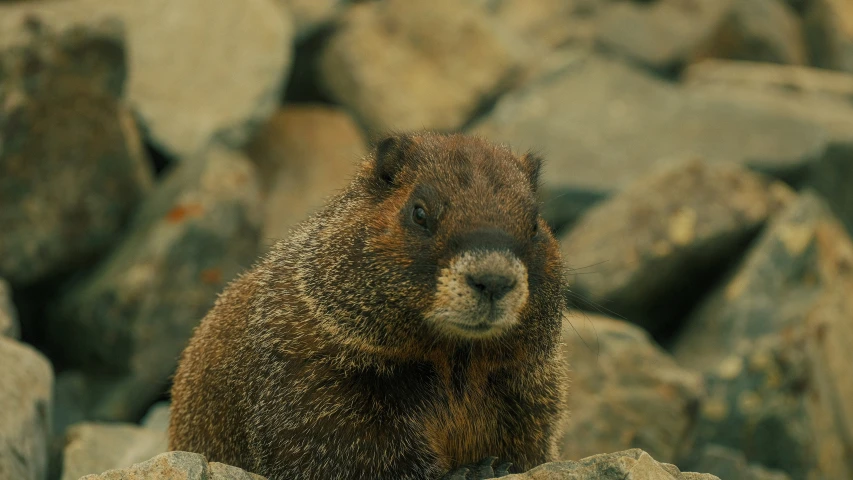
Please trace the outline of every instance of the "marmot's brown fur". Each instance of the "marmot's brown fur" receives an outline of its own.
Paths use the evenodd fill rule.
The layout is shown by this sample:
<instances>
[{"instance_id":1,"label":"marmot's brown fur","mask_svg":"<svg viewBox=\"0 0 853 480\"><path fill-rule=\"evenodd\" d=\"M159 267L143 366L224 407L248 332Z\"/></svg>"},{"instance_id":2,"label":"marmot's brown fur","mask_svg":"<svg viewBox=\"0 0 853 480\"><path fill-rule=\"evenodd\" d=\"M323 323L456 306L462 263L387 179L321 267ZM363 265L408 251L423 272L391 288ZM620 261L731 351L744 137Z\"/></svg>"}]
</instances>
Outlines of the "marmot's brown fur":
<instances>
[{"instance_id":1,"label":"marmot's brown fur","mask_svg":"<svg viewBox=\"0 0 853 480\"><path fill-rule=\"evenodd\" d=\"M182 356L172 391L170 449L202 453L211 461L227 463L275 479L434 479L490 456L513 463L510 471L519 472L555 458L555 443L564 403L565 375L558 351L563 303L562 266L557 243L537 211L536 190L541 161L535 154L515 155L507 149L470 136L424 133L391 135L378 143L349 186L226 289L198 328Z\"/></svg>"}]
</instances>

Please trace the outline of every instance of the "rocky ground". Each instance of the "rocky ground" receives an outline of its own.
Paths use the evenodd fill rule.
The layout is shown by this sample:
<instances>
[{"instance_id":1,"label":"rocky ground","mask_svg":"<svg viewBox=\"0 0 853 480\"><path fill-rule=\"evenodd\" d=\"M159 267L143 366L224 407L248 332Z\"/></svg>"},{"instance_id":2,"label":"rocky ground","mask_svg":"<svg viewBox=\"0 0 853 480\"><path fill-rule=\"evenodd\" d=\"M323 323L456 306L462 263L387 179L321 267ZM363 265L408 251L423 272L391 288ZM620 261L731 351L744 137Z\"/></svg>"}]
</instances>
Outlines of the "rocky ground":
<instances>
[{"instance_id":1,"label":"rocky ground","mask_svg":"<svg viewBox=\"0 0 853 480\"><path fill-rule=\"evenodd\" d=\"M546 156L541 209L560 238L570 280L564 335L572 381L571 417L560 440L562 460L509 478L636 479L853 479L853 298L853 104L853 3L849 0L493 0L218 0L0 0L0 479L53 480L144 478L253 479L257 476L186 453L166 453L169 375L192 330L228 281L342 185L380 131L423 128L474 133Z\"/></svg>"}]
</instances>

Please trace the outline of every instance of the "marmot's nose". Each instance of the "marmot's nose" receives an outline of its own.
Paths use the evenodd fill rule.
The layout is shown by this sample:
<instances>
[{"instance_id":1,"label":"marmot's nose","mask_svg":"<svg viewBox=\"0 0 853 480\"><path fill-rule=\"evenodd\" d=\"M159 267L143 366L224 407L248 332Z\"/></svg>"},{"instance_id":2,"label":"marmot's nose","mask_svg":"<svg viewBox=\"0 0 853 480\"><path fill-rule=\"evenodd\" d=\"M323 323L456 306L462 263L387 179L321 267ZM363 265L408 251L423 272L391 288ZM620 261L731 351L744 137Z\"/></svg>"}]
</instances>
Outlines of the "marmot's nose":
<instances>
[{"instance_id":1,"label":"marmot's nose","mask_svg":"<svg viewBox=\"0 0 853 480\"><path fill-rule=\"evenodd\" d=\"M466 277L467 283L476 291L494 301L499 300L514 288L516 284L515 278L500 274L488 273L486 274L468 274Z\"/></svg>"}]
</instances>

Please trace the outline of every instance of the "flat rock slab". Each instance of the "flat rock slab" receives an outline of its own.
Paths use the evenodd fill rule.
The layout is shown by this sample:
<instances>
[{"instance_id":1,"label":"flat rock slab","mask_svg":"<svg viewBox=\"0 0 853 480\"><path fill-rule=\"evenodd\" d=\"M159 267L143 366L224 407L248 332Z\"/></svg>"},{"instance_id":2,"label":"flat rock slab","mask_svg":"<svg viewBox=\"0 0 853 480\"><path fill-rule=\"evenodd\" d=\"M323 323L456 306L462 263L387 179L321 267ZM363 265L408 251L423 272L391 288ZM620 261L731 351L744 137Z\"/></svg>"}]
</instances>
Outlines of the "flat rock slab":
<instances>
[{"instance_id":1,"label":"flat rock slab","mask_svg":"<svg viewBox=\"0 0 853 480\"><path fill-rule=\"evenodd\" d=\"M11 339L0 337L0 420L0 478L20 480L46 480L48 473L48 448L51 431L50 423L52 412L52 392L54 376L52 366L45 357L32 348Z\"/></svg>"},{"instance_id":2,"label":"flat rock slab","mask_svg":"<svg viewBox=\"0 0 853 480\"><path fill-rule=\"evenodd\" d=\"M28 2L0 6L0 45L19 29L25 18L36 18L47 25L59 27L91 23L93 19L109 17L120 19L127 29L129 70L127 97L144 123L148 137L165 152L178 157L184 157L197 153L216 135L236 145L244 144L253 132L276 108L291 61L292 26L287 15L270 0L219 0L213 3L203 0L120 0L105 2L98 0L66 0L53 2Z\"/></svg>"},{"instance_id":3,"label":"flat rock slab","mask_svg":"<svg viewBox=\"0 0 853 480\"><path fill-rule=\"evenodd\" d=\"M15 206L0 210L0 274L13 284L28 284L91 261L107 250L118 240L129 218L152 185L152 170L144 154L135 121L121 100L126 75L124 39L120 23L104 22L54 32L43 26L34 26L10 45L0 42L0 205ZM5 10L12 7L0 5L0 29L5 22Z\"/></svg>"},{"instance_id":4,"label":"flat rock slab","mask_svg":"<svg viewBox=\"0 0 853 480\"><path fill-rule=\"evenodd\" d=\"M62 480L77 480L83 476L123 467L145 461L168 450L167 434L131 424L112 424L82 423L73 426L68 430L65 439L66 444L63 457Z\"/></svg>"},{"instance_id":5,"label":"flat rock slab","mask_svg":"<svg viewBox=\"0 0 853 480\"><path fill-rule=\"evenodd\" d=\"M20 326L17 315L17 311L13 302L11 289L8 283L0 277L0 337L7 337L17 339L20 337Z\"/></svg>"},{"instance_id":6,"label":"flat rock slab","mask_svg":"<svg viewBox=\"0 0 853 480\"><path fill-rule=\"evenodd\" d=\"M215 462L208 463L203 455L186 452L169 452L158 455L150 460L133 465L123 469L114 469L95 475L88 475L78 480L144 480L155 479L184 480L265 480L265 478L234 467Z\"/></svg>"},{"instance_id":7,"label":"flat rock slab","mask_svg":"<svg viewBox=\"0 0 853 480\"><path fill-rule=\"evenodd\" d=\"M696 160L677 162L652 170L621 193L596 205L585 214L560 241L562 253L567 265L572 296L586 299L588 306L603 305L606 309L654 331L672 321L661 312L672 312L674 303L690 295L697 282L686 282L685 278L697 278L733 257L782 203L795 194L780 182L751 172L735 164L710 164Z\"/></svg>"},{"instance_id":8,"label":"flat rock slab","mask_svg":"<svg viewBox=\"0 0 853 480\"><path fill-rule=\"evenodd\" d=\"M706 98L701 93L686 91L607 57L591 55L557 74L551 75L502 97L490 114L469 130L495 141L508 143L520 151L531 149L541 152L547 160L543 174L543 184L550 188L569 188L587 192L613 193L625 188L661 161L699 157L710 163L731 162L739 163L785 178L796 174L821 157L828 144L828 134L824 128L812 122L780 113L719 98Z\"/></svg>"},{"instance_id":9,"label":"flat rock slab","mask_svg":"<svg viewBox=\"0 0 853 480\"><path fill-rule=\"evenodd\" d=\"M507 480L721 480L713 475L688 472L682 472L674 465L656 461L652 456L640 449L631 449L613 453L599 454L576 461L553 462L538 466L524 473L500 477Z\"/></svg>"},{"instance_id":10,"label":"flat rock slab","mask_svg":"<svg viewBox=\"0 0 853 480\"><path fill-rule=\"evenodd\" d=\"M639 447L660 461L675 462L689 444L688 439L697 416L700 402L705 393L701 375L681 367L640 328L626 322L572 311L566 313L563 328L566 360L571 372L570 414L560 441L560 458L567 459L581 458L599 453Z\"/></svg>"},{"instance_id":11,"label":"flat rock slab","mask_svg":"<svg viewBox=\"0 0 853 480\"><path fill-rule=\"evenodd\" d=\"M257 255L261 220L261 196L255 168L246 157L219 145L213 145L201 155L178 165L147 199L135 218L124 241L85 278L78 279L64 292L48 317L51 350L70 365L79 367L94 380L115 383L95 419L128 421L137 419L164 390L181 352L196 326L227 282L250 265ZM113 375L111 380L100 377Z\"/></svg>"}]
</instances>

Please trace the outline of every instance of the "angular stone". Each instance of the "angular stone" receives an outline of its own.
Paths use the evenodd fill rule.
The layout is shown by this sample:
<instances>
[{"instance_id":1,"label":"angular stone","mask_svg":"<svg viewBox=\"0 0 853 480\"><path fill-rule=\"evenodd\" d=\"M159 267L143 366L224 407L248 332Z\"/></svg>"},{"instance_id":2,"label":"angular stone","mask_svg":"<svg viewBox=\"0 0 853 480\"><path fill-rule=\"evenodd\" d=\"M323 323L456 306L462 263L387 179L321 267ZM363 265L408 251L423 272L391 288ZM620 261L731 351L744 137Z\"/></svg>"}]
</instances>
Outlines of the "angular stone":
<instances>
[{"instance_id":1,"label":"angular stone","mask_svg":"<svg viewBox=\"0 0 853 480\"><path fill-rule=\"evenodd\" d=\"M145 461L168 450L167 434L130 424L113 424L81 423L71 427L66 434L66 444L63 459L62 480L76 480L86 475L99 473L113 469L121 468Z\"/></svg>"},{"instance_id":2,"label":"angular stone","mask_svg":"<svg viewBox=\"0 0 853 480\"><path fill-rule=\"evenodd\" d=\"M28 284L95 259L118 240L130 216L152 185L152 173L145 157L134 120L121 100L125 74L125 56L123 36L119 23L109 22L54 32L31 21L29 32L16 38L16 43L0 47L0 204L13 207L0 209L0 274L13 284ZM4 10L15 7L0 6L0 19Z\"/></svg>"},{"instance_id":3,"label":"angular stone","mask_svg":"<svg viewBox=\"0 0 853 480\"><path fill-rule=\"evenodd\" d=\"M95 18L116 17L123 21L128 32L129 66L127 97L144 124L148 138L165 152L180 158L196 154L215 136L234 146L242 145L276 108L291 61L292 26L285 13L270 0L220 0L212 3L204 0L118 0L106 2L99 0L67 0L55 2L29 2L0 6L0 44L18 29L24 18L39 18L44 24L58 26L88 24Z\"/></svg>"},{"instance_id":4,"label":"angular stone","mask_svg":"<svg viewBox=\"0 0 853 480\"><path fill-rule=\"evenodd\" d=\"M613 453L599 454L576 461L562 461L543 464L524 473L500 477L506 480L556 480L560 479L583 480L721 480L713 475L688 472L681 472L675 465L659 462L643 450L639 449L631 449Z\"/></svg>"},{"instance_id":5,"label":"angular stone","mask_svg":"<svg viewBox=\"0 0 853 480\"><path fill-rule=\"evenodd\" d=\"M679 0L661 0L654 2L613 2L601 14L597 24L596 42L601 46L625 56L639 63L663 70L667 70L693 57L697 51L705 47L736 3L747 0L700 0L691 2L689 9Z\"/></svg>"},{"instance_id":6,"label":"angular stone","mask_svg":"<svg viewBox=\"0 0 853 480\"><path fill-rule=\"evenodd\" d=\"M848 0L810 0L804 14L804 27L812 63L815 66L853 73L853 3Z\"/></svg>"},{"instance_id":7,"label":"angular stone","mask_svg":"<svg viewBox=\"0 0 853 480\"><path fill-rule=\"evenodd\" d=\"M319 29L329 24L334 19L344 12L349 3L348 0L275 0L283 8L288 16L292 20L295 32L295 38L299 40L309 36L314 33Z\"/></svg>"},{"instance_id":8,"label":"angular stone","mask_svg":"<svg viewBox=\"0 0 853 480\"><path fill-rule=\"evenodd\" d=\"M15 339L20 338L20 326L18 322L17 311L12 300L12 293L9 284L0 277L0 337L9 337Z\"/></svg>"},{"instance_id":9,"label":"angular stone","mask_svg":"<svg viewBox=\"0 0 853 480\"><path fill-rule=\"evenodd\" d=\"M407 0L389 0L381 2L362 2L352 6L342 20L342 27L330 39L320 59L321 82L332 97L352 111L368 131L425 129L450 130L460 127L473 117L483 102L505 90L515 81L523 64L523 56L516 39L474 5L453 0L438 0L430 2L411 2Z\"/></svg>"},{"instance_id":10,"label":"angular stone","mask_svg":"<svg viewBox=\"0 0 853 480\"><path fill-rule=\"evenodd\" d=\"M124 242L89 275L74 282L49 312L48 340L52 351L70 365L80 366L94 383L114 383L96 411L95 420L136 420L164 390L180 354L193 329L213 304L217 295L227 282L251 264L257 254L261 213L260 193L254 167L248 159L219 145L213 145L201 155L179 165L146 201L136 217Z\"/></svg>"},{"instance_id":11,"label":"angular stone","mask_svg":"<svg viewBox=\"0 0 853 480\"><path fill-rule=\"evenodd\" d=\"M738 0L733 3L732 7L712 37L695 53L694 58L711 57L747 60L785 64L807 64L806 44L800 19L795 11L788 4L778 0Z\"/></svg>"},{"instance_id":12,"label":"angular stone","mask_svg":"<svg viewBox=\"0 0 853 480\"><path fill-rule=\"evenodd\" d=\"M655 332L666 327L677 318L679 308L688 307L694 296L704 292L698 281L684 281L689 278L698 279L718 268L754 236L770 214L795 194L780 182L755 174L737 165L713 164L692 160L672 163L652 171L619 194L592 207L559 242L569 271L569 287L574 294L594 304L606 305L607 309Z\"/></svg>"},{"instance_id":13,"label":"angular stone","mask_svg":"<svg viewBox=\"0 0 853 480\"><path fill-rule=\"evenodd\" d=\"M168 430L170 419L170 403L165 401L153 405L143 418L140 423L146 428L164 432Z\"/></svg>"},{"instance_id":14,"label":"angular stone","mask_svg":"<svg viewBox=\"0 0 853 480\"><path fill-rule=\"evenodd\" d=\"M586 7L583 1L573 0L473 0L499 21L504 26L529 41L549 48L560 47L570 43L592 43L594 36L594 15Z\"/></svg>"},{"instance_id":15,"label":"angular stone","mask_svg":"<svg viewBox=\"0 0 853 480\"><path fill-rule=\"evenodd\" d=\"M782 472L774 470L769 470L757 464L749 464L742 453L732 449L712 444L703 448L696 463L690 467L694 470L708 472L718 476L722 479L761 480L790 480L790 476Z\"/></svg>"},{"instance_id":16,"label":"angular stone","mask_svg":"<svg viewBox=\"0 0 853 480\"><path fill-rule=\"evenodd\" d=\"M358 167L361 157L366 154L365 140L357 126L347 113L337 108L317 105L303 106L293 105L284 108L275 114L248 146L247 153L258 166L266 194L264 202L265 218L262 237L268 246L276 240L287 236L290 229L324 204L326 198L344 187Z\"/></svg>"},{"instance_id":17,"label":"angular stone","mask_svg":"<svg viewBox=\"0 0 853 480\"><path fill-rule=\"evenodd\" d=\"M568 312L564 320L563 333L566 358L572 372L572 385L569 400L570 417L559 441L561 459L576 459L602 452L610 452L633 448L641 448L660 461L673 462L690 447L689 437L704 390L701 375L682 368L641 329L626 322L580 312Z\"/></svg>"},{"instance_id":18,"label":"angular stone","mask_svg":"<svg viewBox=\"0 0 853 480\"><path fill-rule=\"evenodd\" d=\"M547 160L543 174L544 187L565 188L587 192L610 194L624 188L660 161L698 156L711 163L736 162L783 177L795 175L820 157L827 147L828 133L819 125L801 119L719 98L712 98L668 84L627 66L600 56L590 56L557 74L549 76L503 97L489 116L469 130L493 140L508 143L520 151L531 149L542 152Z\"/></svg>"},{"instance_id":19,"label":"angular stone","mask_svg":"<svg viewBox=\"0 0 853 480\"><path fill-rule=\"evenodd\" d=\"M53 371L51 364L45 357L30 347L7 338L0 337L0 418L0 478L6 479L35 480L46 480L48 472L48 446L51 430Z\"/></svg>"},{"instance_id":20,"label":"angular stone","mask_svg":"<svg viewBox=\"0 0 853 480\"><path fill-rule=\"evenodd\" d=\"M167 478L171 480L265 480L265 478L233 467L213 462L208 463L203 455L187 452L168 452L156 456L148 460L123 469L110 470L98 475L87 475L79 480L146 480L156 478Z\"/></svg>"}]
</instances>

